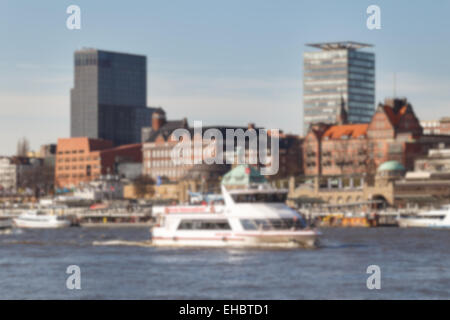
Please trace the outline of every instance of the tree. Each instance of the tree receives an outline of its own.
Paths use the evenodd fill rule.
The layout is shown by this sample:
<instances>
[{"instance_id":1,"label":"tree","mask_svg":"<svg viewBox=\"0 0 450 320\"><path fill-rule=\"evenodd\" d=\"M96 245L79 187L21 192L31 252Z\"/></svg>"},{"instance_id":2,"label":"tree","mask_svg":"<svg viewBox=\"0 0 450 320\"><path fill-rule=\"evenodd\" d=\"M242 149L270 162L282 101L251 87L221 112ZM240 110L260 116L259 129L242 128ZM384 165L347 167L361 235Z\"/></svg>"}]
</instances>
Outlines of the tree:
<instances>
[{"instance_id":1,"label":"tree","mask_svg":"<svg viewBox=\"0 0 450 320\"><path fill-rule=\"evenodd\" d=\"M141 175L139 176L133 180L133 186L135 190L136 195L138 198L142 198L146 195L153 195L154 191L154 190L151 186L155 185L155 183L154 179L149 176L145 175ZM150 190L149 189L150 186Z\"/></svg>"}]
</instances>

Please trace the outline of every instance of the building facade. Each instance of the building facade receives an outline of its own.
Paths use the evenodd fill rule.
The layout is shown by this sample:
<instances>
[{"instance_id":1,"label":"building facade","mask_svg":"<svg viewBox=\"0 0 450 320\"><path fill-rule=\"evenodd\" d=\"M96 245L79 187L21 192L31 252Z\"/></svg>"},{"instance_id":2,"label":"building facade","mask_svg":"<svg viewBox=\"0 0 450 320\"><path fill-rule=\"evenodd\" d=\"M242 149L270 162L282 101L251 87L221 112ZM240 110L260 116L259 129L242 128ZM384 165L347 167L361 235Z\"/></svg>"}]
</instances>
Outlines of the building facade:
<instances>
[{"instance_id":1,"label":"building facade","mask_svg":"<svg viewBox=\"0 0 450 320\"><path fill-rule=\"evenodd\" d=\"M449 135L424 134L423 129L410 104L406 99L386 99L384 103L379 105L369 124L349 124L341 117L338 124L331 125L323 123L315 124L311 127L303 143L303 159L305 176L296 190L295 196L317 198L321 201L331 204L347 204L378 200L397 206L416 204L430 203L434 200L442 202L448 193L445 189L449 184L450 153L444 148L450 146L450 139ZM427 187L432 191L433 195L427 194ZM402 177L408 171L405 178Z\"/></svg>"},{"instance_id":2,"label":"building facade","mask_svg":"<svg viewBox=\"0 0 450 320\"><path fill-rule=\"evenodd\" d=\"M375 53L358 50L372 45L353 42L337 42L332 43L309 44L309 46L321 49L321 51L305 52L304 57L303 107L304 108L303 125L305 133L311 125L317 123L327 123L332 124L337 121L341 105L345 104L348 114L349 123L369 123L373 114L375 107Z\"/></svg>"},{"instance_id":3,"label":"building facade","mask_svg":"<svg viewBox=\"0 0 450 320\"><path fill-rule=\"evenodd\" d=\"M267 131L267 141L265 153L268 159L268 163L262 164L258 154L260 145L259 129L252 122L246 127L221 126L201 127L201 137L196 136L196 128L189 127L186 119L175 121L167 121L163 110L154 111L151 127L143 128L143 174L155 178L164 177L172 181L177 181L186 178L194 181L197 176L199 181L216 179L220 174L229 170L231 165L236 164L240 153L242 153L246 163L253 163L248 160L255 155L258 163L254 164L258 168L272 165L273 157L278 156L279 168L277 174L268 176L271 180L287 178L293 175L299 175L302 171L301 145L303 141L299 136L280 133L278 137L279 141L279 151L278 155L271 153L271 143L272 135L271 131ZM192 141L191 164L177 164L172 161L171 153L173 149L179 142L173 139L172 133L177 129L185 129ZM211 146L209 139L202 139L209 130L213 131L221 135L223 142L221 153L222 163L209 163L207 157L215 158L219 151L219 146ZM253 133L257 139L257 151L249 147L249 137ZM195 154L194 147L197 138L202 140L201 144L203 151L201 155ZM238 141L239 131L242 135L244 140L241 146ZM227 138L233 146L233 150L227 150ZM246 150L239 150L242 146ZM228 136L231 131L234 135Z\"/></svg>"},{"instance_id":4,"label":"building facade","mask_svg":"<svg viewBox=\"0 0 450 320\"><path fill-rule=\"evenodd\" d=\"M146 78L147 68L145 56L113 52L94 49L84 49L75 52L74 57L74 87L71 91L71 137L87 137L97 139L111 140L115 145L137 143L141 141L141 128L150 121L153 108L146 108L146 89L147 83Z\"/></svg>"},{"instance_id":5,"label":"building facade","mask_svg":"<svg viewBox=\"0 0 450 320\"><path fill-rule=\"evenodd\" d=\"M415 172L445 173L450 173L450 149L445 149L430 149L428 155L420 158L416 159L415 164Z\"/></svg>"},{"instance_id":6,"label":"building facade","mask_svg":"<svg viewBox=\"0 0 450 320\"><path fill-rule=\"evenodd\" d=\"M435 135L450 135L450 117L445 117L438 120L427 120L421 121L421 124L424 130L425 135L426 134Z\"/></svg>"},{"instance_id":7,"label":"building facade","mask_svg":"<svg viewBox=\"0 0 450 320\"><path fill-rule=\"evenodd\" d=\"M5 193L9 192L14 193L17 189L17 166L15 165L10 157L0 157L0 190Z\"/></svg>"},{"instance_id":8,"label":"building facade","mask_svg":"<svg viewBox=\"0 0 450 320\"><path fill-rule=\"evenodd\" d=\"M308 176L315 175L339 175L360 174L373 175L377 167L382 163L393 160L400 162L408 170L414 170L414 160L427 154L429 150L443 144L450 144L450 137L446 135L429 135L423 134L423 130L418 119L415 114L411 105L407 100L403 99L386 99L384 104L379 105L369 124L347 124L349 123L331 125L322 123L313 125L306 136L303 145L303 156L304 174Z\"/></svg>"},{"instance_id":9,"label":"building facade","mask_svg":"<svg viewBox=\"0 0 450 320\"><path fill-rule=\"evenodd\" d=\"M144 127L142 130L143 148L143 162L142 171L143 175L151 177L155 179L163 177L173 181L180 179L185 175L191 166L187 165L175 165L171 159L171 152L173 148L178 142L173 139L172 134L176 129L189 129L187 119L175 120L167 121L165 112L161 109L157 109L152 116L151 126Z\"/></svg>"},{"instance_id":10,"label":"building facade","mask_svg":"<svg viewBox=\"0 0 450 320\"><path fill-rule=\"evenodd\" d=\"M31 194L40 190L45 191L52 185L52 181L47 180L53 177L52 172L49 171L43 158L16 156L10 157L0 157L0 192L3 194L13 194L26 192Z\"/></svg>"},{"instance_id":11,"label":"building facade","mask_svg":"<svg viewBox=\"0 0 450 320\"><path fill-rule=\"evenodd\" d=\"M124 145L117 147L113 147L113 142L99 139L92 139L85 137L58 139L55 169L55 184L56 188L70 188L99 179L102 175L111 174L117 174L118 165L121 163L142 162L142 146L140 143L136 144Z\"/></svg>"},{"instance_id":12,"label":"building facade","mask_svg":"<svg viewBox=\"0 0 450 320\"><path fill-rule=\"evenodd\" d=\"M450 203L450 149L442 148L429 150L428 155L421 157L415 161L415 167L414 171L408 172L405 178L395 182L395 189L396 193L395 198L397 202L402 203L412 202L413 201L419 205L432 206L437 206Z\"/></svg>"}]
</instances>

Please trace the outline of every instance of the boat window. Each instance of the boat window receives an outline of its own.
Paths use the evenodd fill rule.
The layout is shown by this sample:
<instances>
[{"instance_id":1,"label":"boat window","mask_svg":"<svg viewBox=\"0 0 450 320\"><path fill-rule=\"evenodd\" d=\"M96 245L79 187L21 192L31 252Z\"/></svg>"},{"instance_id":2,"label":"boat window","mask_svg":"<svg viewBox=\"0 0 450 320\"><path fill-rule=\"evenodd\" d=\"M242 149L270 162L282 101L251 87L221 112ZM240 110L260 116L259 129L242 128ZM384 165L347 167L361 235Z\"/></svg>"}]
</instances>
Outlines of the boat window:
<instances>
[{"instance_id":1,"label":"boat window","mask_svg":"<svg viewBox=\"0 0 450 320\"><path fill-rule=\"evenodd\" d=\"M424 219L436 219L441 220L446 216L444 215L420 215L415 218Z\"/></svg>"},{"instance_id":2,"label":"boat window","mask_svg":"<svg viewBox=\"0 0 450 320\"><path fill-rule=\"evenodd\" d=\"M243 219L242 221L241 219L241 223L245 231L246 230L256 230L257 228L256 224L252 221L254 220Z\"/></svg>"},{"instance_id":3,"label":"boat window","mask_svg":"<svg viewBox=\"0 0 450 320\"><path fill-rule=\"evenodd\" d=\"M304 228L306 225L303 219L298 218L296 219L256 219L252 220L248 219L241 219L241 223L245 231L246 230L292 230L292 229L296 230Z\"/></svg>"},{"instance_id":4,"label":"boat window","mask_svg":"<svg viewBox=\"0 0 450 320\"><path fill-rule=\"evenodd\" d=\"M255 194L236 194L232 195L233 199L236 203L253 203L257 202L270 203L283 203L285 202L287 197L287 193L273 193L267 194L261 193L257 193Z\"/></svg>"},{"instance_id":5,"label":"boat window","mask_svg":"<svg viewBox=\"0 0 450 320\"><path fill-rule=\"evenodd\" d=\"M272 227L267 220L263 219L255 219L254 222L255 223L258 230L268 230L272 229Z\"/></svg>"},{"instance_id":6,"label":"boat window","mask_svg":"<svg viewBox=\"0 0 450 320\"><path fill-rule=\"evenodd\" d=\"M182 220L178 226L178 230L231 230L230 226L227 220Z\"/></svg>"},{"instance_id":7,"label":"boat window","mask_svg":"<svg viewBox=\"0 0 450 320\"><path fill-rule=\"evenodd\" d=\"M294 228L295 229L301 229L306 227L306 223L302 218L299 218L295 219L281 219L285 228L290 229Z\"/></svg>"},{"instance_id":8,"label":"boat window","mask_svg":"<svg viewBox=\"0 0 450 320\"><path fill-rule=\"evenodd\" d=\"M399 215L403 218L418 219L432 219L443 220L445 217L445 215L408 215L403 214Z\"/></svg>"}]
</instances>

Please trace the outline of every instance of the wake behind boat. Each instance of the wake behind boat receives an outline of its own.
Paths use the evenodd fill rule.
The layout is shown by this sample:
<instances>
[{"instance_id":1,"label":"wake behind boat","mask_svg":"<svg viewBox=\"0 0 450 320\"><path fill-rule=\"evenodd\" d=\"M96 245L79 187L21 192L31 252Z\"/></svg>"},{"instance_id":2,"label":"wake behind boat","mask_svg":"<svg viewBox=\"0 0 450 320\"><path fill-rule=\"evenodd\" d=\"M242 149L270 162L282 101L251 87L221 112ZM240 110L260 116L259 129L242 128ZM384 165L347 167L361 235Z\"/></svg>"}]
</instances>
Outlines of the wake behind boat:
<instances>
[{"instance_id":1,"label":"wake behind boat","mask_svg":"<svg viewBox=\"0 0 450 320\"><path fill-rule=\"evenodd\" d=\"M19 228L61 228L70 226L72 224L69 220L61 218L55 215L50 215L38 210L32 210L22 214L13 220L14 225Z\"/></svg>"},{"instance_id":2,"label":"wake behind boat","mask_svg":"<svg viewBox=\"0 0 450 320\"><path fill-rule=\"evenodd\" d=\"M152 229L152 244L159 246L199 246L220 247L237 246L241 247L256 246L277 246L314 247L319 233L315 230L308 228L302 216L285 204L288 190L284 189L275 189L267 184L250 185L244 189L228 190L222 184L222 194L226 205L216 206L211 205L197 206L175 206L163 207L162 213L157 216L157 223Z\"/></svg>"},{"instance_id":3,"label":"wake behind boat","mask_svg":"<svg viewBox=\"0 0 450 320\"><path fill-rule=\"evenodd\" d=\"M450 204L439 209L424 212L413 215L400 216L398 220L399 227L421 227L444 228L450 228Z\"/></svg>"}]
</instances>

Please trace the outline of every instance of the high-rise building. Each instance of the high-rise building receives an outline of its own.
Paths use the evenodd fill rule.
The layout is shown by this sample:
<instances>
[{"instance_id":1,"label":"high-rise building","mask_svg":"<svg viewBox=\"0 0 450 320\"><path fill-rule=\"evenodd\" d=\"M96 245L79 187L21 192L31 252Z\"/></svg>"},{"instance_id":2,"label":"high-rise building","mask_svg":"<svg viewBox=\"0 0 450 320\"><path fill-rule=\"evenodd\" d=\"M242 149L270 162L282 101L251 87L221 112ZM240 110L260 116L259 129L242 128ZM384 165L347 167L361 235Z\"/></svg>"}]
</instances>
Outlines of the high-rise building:
<instances>
[{"instance_id":1,"label":"high-rise building","mask_svg":"<svg viewBox=\"0 0 450 320\"><path fill-rule=\"evenodd\" d=\"M112 52L94 49L83 49L75 52L74 57L74 68L75 72L74 87L71 91L71 137L81 137L98 138L112 141L117 145L141 142L141 128L145 126L150 122L153 109L146 107L146 79L147 75L146 56Z\"/></svg>"},{"instance_id":2,"label":"high-rise building","mask_svg":"<svg viewBox=\"0 0 450 320\"><path fill-rule=\"evenodd\" d=\"M375 53L358 50L372 45L353 42L335 42L330 43L308 44L308 46L321 49L320 51L304 52L304 89L303 93L304 121L304 131L306 132L312 123L337 123L342 104L346 108L349 123L369 123L375 110Z\"/></svg>"},{"instance_id":3,"label":"high-rise building","mask_svg":"<svg viewBox=\"0 0 450 320\"><path fill-rule=\"evenodd\" d=\"M102 175L112 174L113 175L117 174L121 163L132 163L137 164L142 163L142 144L138 143L125 145L114 147L111 141L81 137L58 139L55 168L54 183L57 188L75 187L83 183L101 179Z\"/></svg>"}]
</instances>

